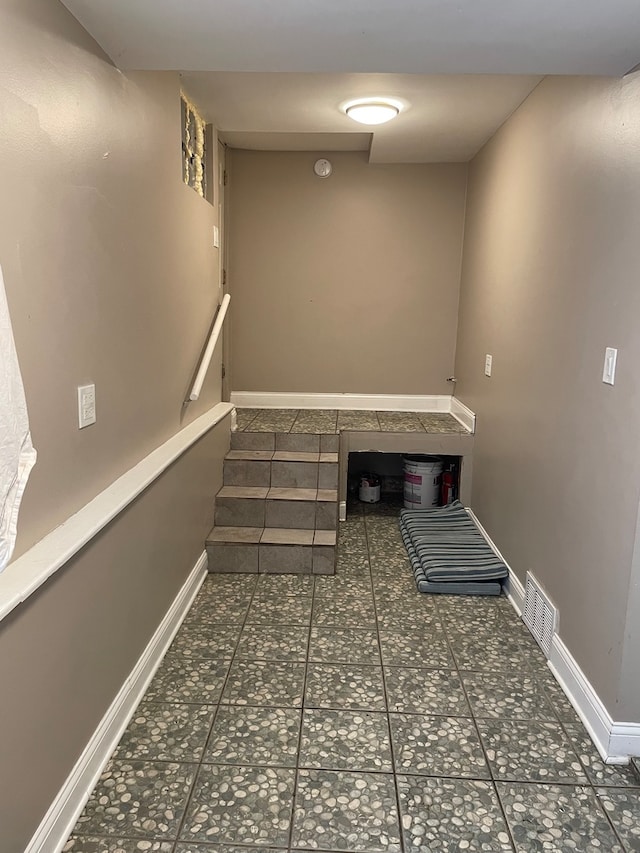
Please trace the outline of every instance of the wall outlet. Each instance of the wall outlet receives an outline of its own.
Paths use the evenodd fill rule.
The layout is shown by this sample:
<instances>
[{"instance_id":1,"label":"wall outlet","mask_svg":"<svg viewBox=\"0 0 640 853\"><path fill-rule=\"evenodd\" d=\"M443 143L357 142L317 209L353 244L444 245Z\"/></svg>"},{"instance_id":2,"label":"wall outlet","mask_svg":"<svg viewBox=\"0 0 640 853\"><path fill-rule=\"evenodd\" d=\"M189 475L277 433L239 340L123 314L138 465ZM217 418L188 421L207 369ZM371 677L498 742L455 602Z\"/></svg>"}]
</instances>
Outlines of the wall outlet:
<instances>
[{"instance_id":1,"label":"wall outlet","mask_svg":"<svg viewBox=\"0 0 640 853\"><path fill-rule=\"evenodd\" d=\"M79 428L82 429L96 422L96 408L95 385L90 383L89 385L79 386L77 390L78 398L78 408Z\"/></svg>"},{"instance_id":2,"label":"wall outlet","mask_svg":"<svg viewBox=\"0 0 640 853\"><path fill-rule=\"evenodd\" d=\"M605 351L605 355L602 381L607 384L614 385L615 379L615 374L617 359L617 348L606 347Z\"/></svg>"},{"instance_id":3,"label":"wall outlet","mask_svg":"<svg viewBox=\"0 0 640 853\"><path fill-rule=\"evenodd\" d=\"M485 366L484 371L486 376L490 377L492 373L492 355L488 354L485 357Z\"/></svg>"}]
</instances>

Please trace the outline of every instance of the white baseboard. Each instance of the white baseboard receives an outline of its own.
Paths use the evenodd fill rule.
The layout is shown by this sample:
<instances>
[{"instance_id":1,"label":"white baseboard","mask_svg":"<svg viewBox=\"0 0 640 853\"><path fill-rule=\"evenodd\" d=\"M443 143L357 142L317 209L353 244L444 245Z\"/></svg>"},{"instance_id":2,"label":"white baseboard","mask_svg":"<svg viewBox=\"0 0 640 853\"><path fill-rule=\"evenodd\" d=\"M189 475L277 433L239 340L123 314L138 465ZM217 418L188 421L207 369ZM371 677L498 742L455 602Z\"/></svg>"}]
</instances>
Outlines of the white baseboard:
<instances>
[{"instance_id":1,"label":"white baseboard","mask_svg":"<svg viewBox=\"0 0 640 853\"><path fill-rule=\"evenodd\" d=\"M614 721L591 684L560 637L555 634L552 643L549 665L551 670L587 729L598 751L605 762L609 764L627 764L630 756L640 755L640 724L619 722Z\"/></svg>"},{"instance_id":2,"label":"white baseboard","mask_svg":"<svg viewBox=\"0 0 640 853\"><path fill-rule=\"evenodd\" d=\"M489 546L499 559L503 562L509 571L509 575L504 584L504 589L507 596L518 616L522 616L525 594L524 587L492 539L475 514L470 508L466 508L467 512L472 519Z\"/></svg>"},{"instance_id":3,"label":"white baseboard","mask_svg":"<svg viewBox=\"0 0 640 853\"><path fill-rule=\"evenodd\" d=\"M116 696L28 845L25 853L59 853L71 832L104 768L149 684L206 576L207 568L207 555L202 553L170 608L130 674Z\"/></svg>"},{"instance_id":4,"label":"white baseboard","mask_svg":"<svg viewBox=\"0 0 640 853\"><path fill-rule=\"evenodd\" d=\"M476 419L475 413L455 397L450 397L450 413L467 429L472 433L475 433Z\"/></svg>"},{"instance_id":5,"label":"white baseboard","mask_svg":"<svg viewBox=\"0 0 640 853\"><path fill-rule=\"evenodd\" d=\"M238 407L261 408L328 409L350 409L376 411L412 411L449 413L451 409L451 397L447 395L369 395L350 393L325 394L321 392L317 394L237 391L231 394L231 403Z\"/></svg>"},{"instance_id":6,"label":"white baseboard","mask_svg":"<svg viewBox=\"0 0 640 853\"><path fill-rule=\"evenodd\" d=\"M584 724L603 760L609 764L627 764L630 756L640 756L640 724L615 722L565 644L557 633L553 638L548 664L551 671ZM466 510L493 551L507 565L509 576L505 584L505 592L518 616L522 616L525 593L524 587L472 510Z\"/></svg>"},{"instance_id":7,"label":"white baseboard","mask_svg":"<svg viewBox=\"0 0 640 853\"><path fill-rule=\"evenodd\" d=\"M339 521L346 521L347 515L347 501L345 500L339 502Z\"/></svg>"}]
</instances>

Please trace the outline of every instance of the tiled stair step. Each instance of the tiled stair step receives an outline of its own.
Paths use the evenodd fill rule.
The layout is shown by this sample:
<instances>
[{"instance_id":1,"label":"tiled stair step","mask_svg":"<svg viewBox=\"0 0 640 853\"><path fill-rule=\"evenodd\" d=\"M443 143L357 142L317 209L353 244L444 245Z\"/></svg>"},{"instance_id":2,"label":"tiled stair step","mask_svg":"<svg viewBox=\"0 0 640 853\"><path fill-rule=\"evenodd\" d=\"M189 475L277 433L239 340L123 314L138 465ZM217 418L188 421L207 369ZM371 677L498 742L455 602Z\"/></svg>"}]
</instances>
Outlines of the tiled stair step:
<instances>
[{"instance_id":1,"label":"tiled stair step","mask_svg":"<svg viewBox=\"0 0 640 853\"><path fill-rule=\"evenodd\" d=\"M334 574L336 535L335 531L319 530L248 527L214 527L207 539L206 546L209 559L209 572L245 572Z\"/></svg>"},{"instance_id":2,"label":"tiled stair step","mask_svg":"<svg viewBox=\"0 0 640 853\"><path fill-rule=\"evenodd\" d=\"M231 450L240 450L287 451L314 452L338 452L339 446L339 436L327 434L290 434L286 433L234 432L231 436Z\"/></svg>"},{"instance_id":3,"label":"tiled stair step","mask_svg":"<svg viewBox=\"0 0 640 853\"><path fill-rule=\"evenodd\" d=\"M325 489L337 489L338 471L338 452L287 451L277 450L231 450L226 456L224 464L224 485L286 488Z\"/></svg>"},{"instance_id":4,"label":"tiled stair step","mask_svg":"<svg viewBox=\"0 0 640 853\"><path fill-rule=\"evenodd\" d=\"M215 522L216 526L235 526L335 530L337 526L337 489L270 488L262 487L224 486L218 493L216 497Z\"/></svg>"}]
</instances>

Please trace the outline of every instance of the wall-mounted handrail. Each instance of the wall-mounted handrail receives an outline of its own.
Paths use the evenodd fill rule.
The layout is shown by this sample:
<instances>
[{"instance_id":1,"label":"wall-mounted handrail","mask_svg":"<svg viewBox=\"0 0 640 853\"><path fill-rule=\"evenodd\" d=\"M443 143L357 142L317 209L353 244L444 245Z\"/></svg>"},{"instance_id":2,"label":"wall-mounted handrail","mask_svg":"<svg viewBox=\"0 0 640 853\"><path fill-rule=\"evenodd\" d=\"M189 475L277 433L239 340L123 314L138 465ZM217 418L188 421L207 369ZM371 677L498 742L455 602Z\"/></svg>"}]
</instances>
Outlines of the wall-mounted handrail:
<instances>
[{"instance_id":1,"label":"wall-mounted handrail","mask_svg":"<svg viewBox=\"0 0 640 853\"><path fill-rule=\"evenodd\" d=\"M199 397L217 342L221 332L231 298L230 294L226 294L221 303L206 346L201 361L189 398L190 401L196 401Z\"/></svg>"}]
</instances>

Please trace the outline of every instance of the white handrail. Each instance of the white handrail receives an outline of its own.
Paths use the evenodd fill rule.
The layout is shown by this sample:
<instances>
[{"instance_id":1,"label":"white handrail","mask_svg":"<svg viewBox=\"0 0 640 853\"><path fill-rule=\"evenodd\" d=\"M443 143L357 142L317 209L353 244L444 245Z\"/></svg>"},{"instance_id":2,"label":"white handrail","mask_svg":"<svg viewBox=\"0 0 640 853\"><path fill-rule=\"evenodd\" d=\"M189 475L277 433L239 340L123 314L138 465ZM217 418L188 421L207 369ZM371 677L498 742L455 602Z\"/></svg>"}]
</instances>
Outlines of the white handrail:
<instances>
[{"instance_id":1,"label":"white handrail","mask_svg":"<svg viewBox=\"0 0 640 853\"><path fill-rule=\"evenodd\" d=\"M230 294L226 294L223 298L218 312L205 350L189 397L189 401L196 401L199 397L205 377L209 367L226 315L231 298Z\"/></svg>"}]
</instances>

